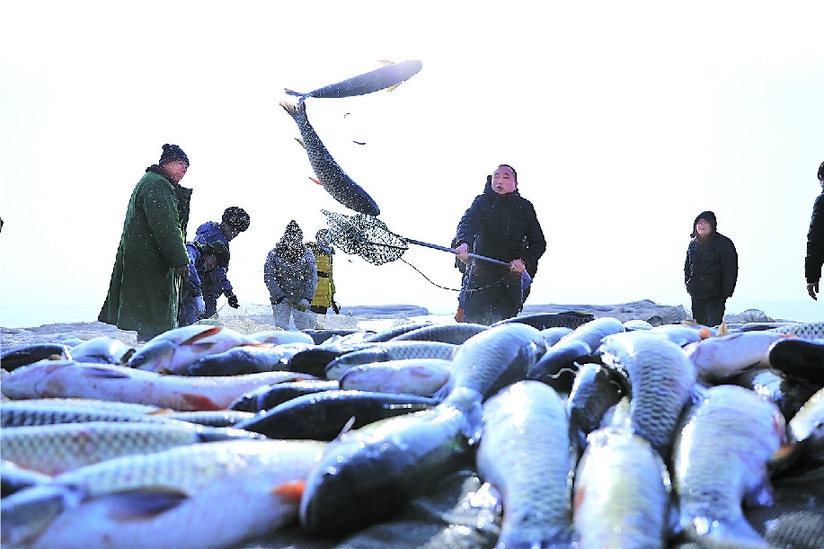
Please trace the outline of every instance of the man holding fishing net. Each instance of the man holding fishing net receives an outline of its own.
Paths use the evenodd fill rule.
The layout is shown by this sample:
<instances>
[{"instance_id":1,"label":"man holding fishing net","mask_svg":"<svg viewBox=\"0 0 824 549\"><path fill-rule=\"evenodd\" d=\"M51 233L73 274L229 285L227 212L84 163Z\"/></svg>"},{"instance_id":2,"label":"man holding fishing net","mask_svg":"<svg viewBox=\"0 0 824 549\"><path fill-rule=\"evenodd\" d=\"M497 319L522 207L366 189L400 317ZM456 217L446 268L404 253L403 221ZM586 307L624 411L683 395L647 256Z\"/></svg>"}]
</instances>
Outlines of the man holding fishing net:
<instances>
[{"instance_id":1,"label":"man holding fishing net","mask_svg":"<svg viewBox=\"0 0 824 549\"><path fill-rule=\"evenodd\" d=\"M516 316L523 307L522 273L530 266L535 266L546 250L546 241L533 205L518 193L517 172L510 166L502 163L493 174L491 186L475 198L472 204L462 217L454 241L458 245L453 249L459 260L467 264L468 272L464 287L463 317L466 322L489 325L501 320ZM472 253L508 263L504 265L471 257ZM523 247L524 238L529 244L528 248Z\"/></svg>"}]
</instances>

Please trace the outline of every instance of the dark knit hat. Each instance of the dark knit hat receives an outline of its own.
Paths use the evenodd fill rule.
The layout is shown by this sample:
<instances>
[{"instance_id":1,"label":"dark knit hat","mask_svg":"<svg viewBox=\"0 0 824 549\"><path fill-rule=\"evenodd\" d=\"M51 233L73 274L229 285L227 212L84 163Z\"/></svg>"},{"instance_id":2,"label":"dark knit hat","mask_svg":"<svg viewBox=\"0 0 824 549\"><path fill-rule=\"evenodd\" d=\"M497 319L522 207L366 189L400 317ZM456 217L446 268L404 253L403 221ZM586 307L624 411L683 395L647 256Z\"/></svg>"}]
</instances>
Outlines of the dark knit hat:
<instances>
[{"instance_id":1,"label":"dark knit hat","mask_svg":"<svg viewBox=\"0 0 824 549\"><path fill-rule=\"evenodd\" d=\"M189 159L182 149L178 145L172 144L164 144L162 148L163 150L162 154L158 163L162 165L165 163L179 160L185 162L188 167L189 165Z\"/></svg>"},{"instance_id":2,"label":"dark knit hat","mask_svg":"<svg viewBox=\"0 0 824 549\"><path fill-rule=\"evenodd\" d=\"M202 253L206 255L210 254L215 256L218 265L223 267L228 266L230 258L230 253L226 244L221 241L215 241L202 246Z\"/></svg>"},{"instance_id":3,"label":"dark knit hat","mask_svg":"<svg viewBox=\"0 0 824 549\"><path fill-rule=\"evenodd\" d=\"M823 161L819 167L817 175L818 179L824 181L824 163Z\"/></svg>"},{"instance_id":4,"label":"dark knit hat","mask_svg":"<svg viewBox=\"0 0 824 549\"><path fill-rule=\"evenodd\" d=\"M322 229L317 231L315 235L316 241L320 241L322 239L328 242L330 239L330 237L328 229Z\"/></svg>"},{"instance_id":5,"label":"dark knit hat","mask_svg":"<svg viewBox=\"0 0 824 549\"><path fill-rule=\"evenodd\" d=\"M303 238L303 233L296 221L292 220L288 223L283 239L290 240L296 242L302 242Z\"/></svg>"},{"instance_id":6,"label":"dark knit hat","mask_svg":"<svg viewBox=\"0 0 824 549\"><path fill-rule=\"evenodd\" d=\"M244 209L232 206L226 209L223 213L222 218L222 222L240 232L247 230L250 224L250 217Z\"/></svg>"},{"instance_id":7,"label":"dark knit hat","mask_svg":"<svg viewBox=\"0 0 824 549\"><path fill-rule=\"evenodd\" d=\"M693 223L693 231L691 236L694 237L697 235L695 228L700 218L707 221L711 228L712 232L715 232L717 227L717 221L714 212L710 211L704 211L699 214L695 219Z\"/></svg>"}]
</instances>

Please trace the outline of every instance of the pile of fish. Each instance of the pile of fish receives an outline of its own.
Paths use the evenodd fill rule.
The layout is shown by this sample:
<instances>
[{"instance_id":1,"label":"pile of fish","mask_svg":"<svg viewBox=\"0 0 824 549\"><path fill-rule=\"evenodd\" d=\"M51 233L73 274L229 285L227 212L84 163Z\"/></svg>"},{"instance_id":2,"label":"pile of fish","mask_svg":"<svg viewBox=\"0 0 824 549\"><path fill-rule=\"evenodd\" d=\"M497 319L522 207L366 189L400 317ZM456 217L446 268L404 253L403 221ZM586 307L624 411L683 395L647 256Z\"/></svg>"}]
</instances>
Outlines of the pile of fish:
<instances>
[{"instance_id":1,"label":"pile of fish","mask_svg":"<svg viewBox=\"0 0 824 549\"><path fill-rule=\"evenodd\" d=\"M494 325L414 323L384 331L274 331L245 335L221 326L196 325L170 330L136 349L104 336L76 345L33 345L2 351L1 512L3 548L342 548L347 547L584 548L819 548L824 547L824 324L744 325L731 332L688 323L657 326L567 313L523 315Z\"/></svg>"}]
</instances>

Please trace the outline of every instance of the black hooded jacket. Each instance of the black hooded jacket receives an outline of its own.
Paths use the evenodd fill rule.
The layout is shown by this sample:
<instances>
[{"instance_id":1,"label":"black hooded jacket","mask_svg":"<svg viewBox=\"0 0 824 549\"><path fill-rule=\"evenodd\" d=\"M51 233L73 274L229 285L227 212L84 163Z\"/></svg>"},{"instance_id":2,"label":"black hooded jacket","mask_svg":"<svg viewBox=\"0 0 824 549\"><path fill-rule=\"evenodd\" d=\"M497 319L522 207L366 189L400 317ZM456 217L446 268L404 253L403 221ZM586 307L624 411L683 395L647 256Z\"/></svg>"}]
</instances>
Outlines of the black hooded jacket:
<instances>
[{"instance_id":1,"label":"black hooded jacket","mask_svg":"<svg viewBox=\"0 0 824 549\"><path fill-rule=\"evenodd\" d=\"M697 237L693 238L688 247L684 268L686 289L692 298L697 299L728 298L732 296L736 285L738 273L738 259L737 252L733 243L729 238L717 232L713 231L705 242L701 242Z\"/></svg>"},{"instance_id":2,"label":"black hooded jacket","mask_svg":"<svg viewBox=\"0 0 824 549\"><path fill-rule=\"evenodd\" d=\"M807 283L820 282L822 265L824 265L824 193L821 193L815 200L807 237L807 241L805 263L805 276Z\"/></svg>"},{"instance_id":3,"label":"black hooded jacket","mask_svg":"<svg viewBox=\"0 0 824 549\"><path fill-rule=\"evenodd\" d=\"M456 246L463 242L467 243L473 253L510 263L513 259L521 258L525 263L528 270L534 270L539 260L546 250L546 241L532 203L521 196L517 190L507 194L498 194L488 187L483 194L477 196L459 223L454 241ZM507 273L508 268L479 260L475 262L481 278L481 283L487 283L502 276ZM524 248L524 238L530 245Z\"/></svg>"}]
</instances>

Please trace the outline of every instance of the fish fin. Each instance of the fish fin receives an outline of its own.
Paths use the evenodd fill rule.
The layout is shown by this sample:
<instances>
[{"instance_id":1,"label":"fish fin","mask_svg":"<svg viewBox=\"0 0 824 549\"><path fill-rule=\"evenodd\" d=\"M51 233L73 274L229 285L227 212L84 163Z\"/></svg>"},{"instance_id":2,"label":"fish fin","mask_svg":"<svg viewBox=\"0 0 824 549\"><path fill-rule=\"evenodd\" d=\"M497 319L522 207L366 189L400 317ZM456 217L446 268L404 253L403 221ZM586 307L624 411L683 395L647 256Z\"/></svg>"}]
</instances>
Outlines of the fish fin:
<instances>
[{"instance_id":1,"label":"fish fin","mask_svg":"<svg viewBox=\"0 0 824 549\"><path fill-rule=\"evenodd\" d=\"M305 490L306 483L305 480L291 480L273 487L271 490L271 494L278 496L282 500L286 502L299 503Z\"/></svg>"},{"instance_id":2,"label":"fish fin","mask_svg":"<svg viewBox=\"0 0 824 549\"><path fill-rule=\"evenodd\" d=\"M581 485L575 490L573 500L573 512L576 512L583 503L585 498L586 485Z\"/></svg>"},{"instance_id":3,"label":"fish fin","mask_svg":"<svg viewBox=\"0 0 824 549\"><path fill-rule=\"evenodd\" d=\"M305 144L302 138L296 137L294 138L305 151L306 147Z\"/></svg>"},{"instance_id":4,"label":"fish fin","mask_svg":"<svg viewBox=\"0 0 824 549\"><path fill-rule=\"evenodd\" d=\"M322 186L323 185L321 181L314 177L311 177L310 175L309 179L315 183Z\"/></svg>"},{"instance_id":5,"label":"fish fin","mask_svg":"<svg viewBox=\"0 0 824 549\"><path fill-rule=\"evenodd\" d=\"M184 393L183 395L184 401L196 411L215 411L223 409L210 399L208 397L201 395L189 393Z\"/></svg>"},{"instance_id":6,"label":"fish fin","mask_svg":"<svg viewBox=\"0 0 824 549\"><path fill-rule=\"evenodd\" d=\"M364 145L366 144L365 142L361 142L359 141L353 140L353 143L360 145Z\"/></svg>"},{"instance_id":7,"label":"fish fin","mask_svg":"<svg viewBox=\"0 0 824 549\"><path fill-rule=\"evenodd\" d=\"M725 320L722 320L722 322L716 334L717 336L726 335L730 332L729 331Z\"/></svg>"},{"instance_id":8,"label":"fish fin","mask_svg":"<svg viewBox=\"0 0 824 549\"><path fill-rule=\"evenodd\" d=\"M393 65L397 63L387 60L378 60L379 61L377 62L383 66Z\"/></svg>"},{"instance_id":9,"label":"fish fin","mask_svg":"<svg viewBox=\"0 0 824 549\"><path fill-rule=\"evenodd\" d=\"M356 420L356 416L351 416L344 425L341 430L332 441L338 441L346 434L351 430Z\"/></svg>"},{"instance_id":10,"label":"fish fin","mask_svg":"<svg viewBox=\"0 0 824 549\"><path fill-rule=\"evenodd\" d=\"M297 92L289 88L284 88L284 92L289 95L305 98L308 94Z\"/></svg>"},{"instance_id":11,"label":"fish fin","mask_svg":"<svg viewBox=\"0 0 824 549\"><path fill-rule=\"evenodd\" d=\"M191 345L195 343L204 338L214 335L218 333L223 329L219 326L215 326L207 329L199 333L180 343L180 345Z\"/></svg>"},{"instance_id":12,"label":"fish fin","mask_svg":"<svg viewBox=\"0 0 824 549\"><path fill-rule=\"evenodd\" d=\"M149 416L158 415L162 416L163 415L167 415L173 413L175 413L175 411L169 408L159 408L159 409L151 411L145 414L145 415Z\"/></svg>"},{"instance_id":13,"label":"fish fin","mask_svg":"<svg viewBox=\"0 0 824 549\"><path fill-rule=\"evenodd\" d=\"M164 513L177 507L190 497L184 492L163 487L148 487L104 496L96 499L105 500L111 506L108 515L112 520L123 523L152 519Z\"/></svg>"},{"instance_id":14,"label":"fish fin","mask_svg":"<svg viewBox=\"0 0 824 549\"><path fill-rule=\"evenodd\" d=\"M90 367L85 370L85 376L88 377L100 378L117 379L129 378L130 377L127 372L116 371L108 369L96 367Z\"/></svg>"},{"instance_id":15,"label":"fish fin","mask_svg":"<svg viewBox=\"0 0 824 549\"><path fill-rule=\"evenodd\" d=\"M701 340L704 340L712 336L712 334L710 330L706 328L699 328L699 333Z\"/></svg>"}]
</instances>

